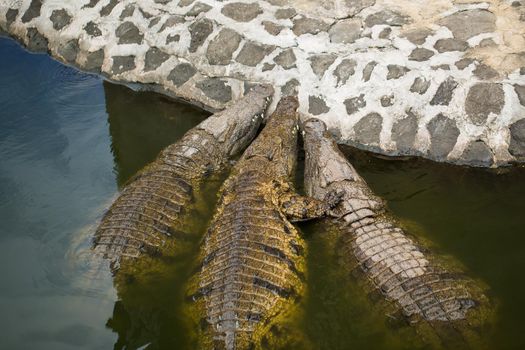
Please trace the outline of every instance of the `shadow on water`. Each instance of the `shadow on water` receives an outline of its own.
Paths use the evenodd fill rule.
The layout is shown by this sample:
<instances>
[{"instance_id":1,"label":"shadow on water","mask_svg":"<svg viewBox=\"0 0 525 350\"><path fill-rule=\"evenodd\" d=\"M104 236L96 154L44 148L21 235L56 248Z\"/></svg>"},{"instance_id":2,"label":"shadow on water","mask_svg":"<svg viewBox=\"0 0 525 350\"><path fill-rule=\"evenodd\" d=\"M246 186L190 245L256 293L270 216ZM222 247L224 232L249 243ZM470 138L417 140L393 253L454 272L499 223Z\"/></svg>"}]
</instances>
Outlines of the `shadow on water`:
<instances>
[{"instance_id":1,"label":"shadow on water","mask_svg":"<svg viewBox=\"0 0 525 350\"><path fill-rule=\"evenodd\" d=\"M104 82L98 77L82 73L53 61L44 55L29 55L8 39L0 39L0 184L0 272L3 277L0 287L1 331L0 349L138 349L192 349L181 310L184 302L184 282L192 272L192 262L198 248L198 233L186 255L174 260L167 259L121 279L116 285L117 296L105 291L113 285L100 285L79 266L77 251L79 244L85 253L98 218L125 182L159 153L162 148L180 138L185 131L203 119L207 114L152 93L135 92L125 87ZM381 159L344 147L347 155L375 192L386 199L392 212L403 221L420 228L417 233L435 244L436 250L453 256L464 264L469 274L486 282L500 305L496 333L487 341L492 349L525 349L522 316L525 312L525 261L524 256L525 168L503 169L499 172L450 166L417 159L405 161ZM367 296L340 271L329 238L323 237L314 224L304 227L310 251L308 259L308 296L304 303L305 317L299 326L309 335L314 349L411 349L401 334L385 325L384 316L377 312ZM208 210L203 213L197 231L202 233L216 201L217 179L205 191Z\"/></svg>"},{"instance_id":2,"label":"shadow on water","mask_svg":"<svg viewBox=\"0 0 525 350\"><path fill-rule=\"evenodd\" d=\"M210 113L202 111L183 103L177 103L161 95L150 92L135 92L124 86L110 83L105 81L103 85L106 98L106 109L108 116L109 130L111 138L111 147L114 158L119 188L133 175L146 164L154 160L159 151L182 137L184 133L205 119Z\"/></svg>"}]
</instances>

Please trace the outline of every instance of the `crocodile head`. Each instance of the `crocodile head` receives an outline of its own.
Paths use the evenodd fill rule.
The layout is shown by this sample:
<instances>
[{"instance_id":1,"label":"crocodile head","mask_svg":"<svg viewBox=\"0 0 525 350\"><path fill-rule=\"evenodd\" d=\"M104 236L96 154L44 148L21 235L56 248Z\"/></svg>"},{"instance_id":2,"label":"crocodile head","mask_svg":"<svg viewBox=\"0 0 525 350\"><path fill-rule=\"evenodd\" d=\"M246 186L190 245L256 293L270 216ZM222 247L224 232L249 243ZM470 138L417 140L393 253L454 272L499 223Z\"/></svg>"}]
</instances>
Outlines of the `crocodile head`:
<instances>
[{"instance_id":1,"label":"crocodile head","mask_svg":"<svg viewBox=\"0 0 525 350\"><path fill-rule=\"evenodd\" d=\"M246 148L257 132L262 121L266 107L273 93L273 87L266 85L258 85L248 92L244 97L228 108L211 116L197 127L212 135L219 141L218 149L225 157L229 157L239 153Z\"/></svg>"},{"instance_id":2,"label":"crocodile head","mask_svg":"<svg viewBox=\"0 0 525 350\"><path fill-rule=\"evenodd\" d=\"M280 177L289 178L293 172L297 161L297 147L299 115L297 111L299 104L297 99L291 95L280 100L275 110L270 117L265 127L255 141L251 144L243 155L242 162L251 161L260 162L260 167L266 167L266 170L271 170L276 178Z\"/></svg>"}]
</instances>

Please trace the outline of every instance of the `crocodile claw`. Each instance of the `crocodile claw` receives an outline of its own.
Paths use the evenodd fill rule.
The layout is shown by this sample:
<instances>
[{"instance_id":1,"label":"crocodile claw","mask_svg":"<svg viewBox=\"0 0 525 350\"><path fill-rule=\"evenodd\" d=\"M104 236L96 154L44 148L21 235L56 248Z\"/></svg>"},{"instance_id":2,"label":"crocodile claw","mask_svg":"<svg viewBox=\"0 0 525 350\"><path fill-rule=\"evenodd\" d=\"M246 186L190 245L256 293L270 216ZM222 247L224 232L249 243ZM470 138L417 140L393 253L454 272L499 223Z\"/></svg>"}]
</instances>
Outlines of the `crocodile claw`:
<instances>
[{"instance_id":1,"label":"crocodile claw","mask_svg":"<svg viewBox=\"0 0 525 350\"><path fill-rule=\"evenodd\" d=\"M327 204L329 209L332 209L336 207L342 200L344 196L345 192L336 190L331 190L326 194L324 198L324 202Z\"/></svg>"}]
</instances>

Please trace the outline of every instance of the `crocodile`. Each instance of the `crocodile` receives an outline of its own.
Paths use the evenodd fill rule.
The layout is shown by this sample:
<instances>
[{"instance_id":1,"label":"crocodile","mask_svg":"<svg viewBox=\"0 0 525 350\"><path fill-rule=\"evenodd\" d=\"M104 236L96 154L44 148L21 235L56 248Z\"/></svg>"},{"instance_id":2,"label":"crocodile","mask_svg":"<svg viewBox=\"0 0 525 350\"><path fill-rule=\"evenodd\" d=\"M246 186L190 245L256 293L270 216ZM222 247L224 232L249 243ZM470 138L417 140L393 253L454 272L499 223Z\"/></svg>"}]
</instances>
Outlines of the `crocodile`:
<instances>
[{"instance_id":1,"label":"crocodile","mask_svg":"<svg viewBox=\"0 0 525 350\"><path fill-rule=\"evenodd\" d=\"M343 267L357 279L374 298L380 301L389 317L397 327L408 323L418 336L414 338L431 345L453 348L462 347L466 344L475 344L475 348L481 348L480 332L490 330L494 304L487 296L486 286L481 282L467 277L459 264L447 261L436 254L432 254L414 237L409 235L387 210L385 202L375 195L338 148L322 121L312 118L302 124L305 153L305 172L304 179L306 193L315 198L321 198L327 193L335 190L343 192L343 200L333 211L336 218L322 223L324 231L335 230L336 247Z\"/></svg>"},{"instance_id":2,"label":"crocodile","mask_svg":"<svg viewBox=\"0 0 525 350\"><path fill-rule=\"evenodd\" d=\"M273 87L260 85L255 87L242 98L228 108L211 116L189 131L177 142L164 149L153 163L148 165L131 179L103 217L95 233L94 242L94 253L110 261L111 270L115 272L126 262L133 261L140 256L175 255L184 249L182 243L195 233L192 224L195 217L203 180L226 169L233 157L242 152L255 136L260 126L266 107L273 92Z\"/></svg>"},{"instance_id":3,"label":"crocodile","mask_svg":"<svg viewBox=\"0 0 525 350\"><path fill-rule=\"evenodd\" d=\"M304 291L306 246L304 241L291 222L313 219L326 215L339 199L336 193L330 192L321 200L300 196L294 192L290 179L296 165L298 144L298 100L290 96L281 99L262 132L244 153L221 188L219 203L204 240L199 258L198 272L190 283L188 294L190 305L190 316L195 322L201 349L231 349L272 348L280 347L290 339L283 339L292 332L284 329Z\"/></svg>"}]
</instances>

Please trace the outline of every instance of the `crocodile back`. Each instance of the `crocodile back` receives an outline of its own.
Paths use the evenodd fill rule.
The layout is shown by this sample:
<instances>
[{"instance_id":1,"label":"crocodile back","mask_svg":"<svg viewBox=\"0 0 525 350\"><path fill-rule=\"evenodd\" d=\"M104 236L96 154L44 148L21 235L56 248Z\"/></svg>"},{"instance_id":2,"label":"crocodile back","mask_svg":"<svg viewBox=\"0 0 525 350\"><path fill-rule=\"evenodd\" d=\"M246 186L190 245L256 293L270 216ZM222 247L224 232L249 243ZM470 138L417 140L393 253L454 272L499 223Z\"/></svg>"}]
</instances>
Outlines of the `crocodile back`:
<instances>
[{"instance_id":1,"label":"crocodile back","mask_svg":"<svg viewBox=\"0 0 525 350\"><path fill-rule=\"evenodd\" d=\"M336 144L327 133L323 122L312 119L305 123L305 140L306 162L305 180L307 192L314 197L321 198L330 190L344 191L344 199L336 210L341 218L326 226L335 228L340 237L338 245L344 267L354 275L360 275L367 284L365 288L385 302L390 318L401 324L405 321L415 326L416 331L421 334L426 342L445 345L450 348L454 344L474 343L480 340L478 331L490 325L492 306L485 293L485 285L466 276L459 264L445 259L428 251L413 237L406 232L393 216L389 214L383 201L376 196L338 149Z\"/></svg>"},{"instance_id":2,"label":"crocodile back","mask_svg":"<svg viewBox=\"0 0 525 350\"><path fill-rule=\"evenodd\" d=\"M95 234L95 251L111 261L113 269L117 268L122 259L135 258L144 253L153 255L160 254L159 247L164 246L170 237L184 240L191 232L190 218L196 214L191 212L196 209L189 204L195 203L195 179L202 177L213 169L219 168L224 157L219 154L215 139L203 131L197 130L186 134L181 141L166 148L157 159L133 178L105 215ZM196 144L195 139L201 141Z\"/></svg>"},{"instance_id":3,"label":"crocodile back","mask_svg":"<svg viewBox=\"0 0 525 350\"><path fill-rule=\"evenodd\" d=\"M199 289L205 303L207 326L213 335L214 348L245 349L253 342L262 341L265 335L281 313L285 313L289 304L294 303L303 293L303 282L305 271L305 243L296 230L281 213L271 197L271 181L264 181L264 177L258 171L242 172L226 189L220 208L211 225L204 243Z\"/></svg>"},{"instance_id":4,"label":"crocodile back","mask_svg":"<svg viewBox=\"0 0 525 350\"><path fill-rule=\"evenodd\" d=\"M167 147L153 163L149 165L133 178L107 212L95 234L95 252L110 260L113 270L117 270L123 261L135 258L144 253L154 255L164 253L174 256L178 250L184 251L185 246L180 242L190 239L196 229L195 222L199 220L196 205L200 198L199 190L203 179L226 168L229 163L230 158L246 147L255 135L258 129L269 98L273 91L270 87L258 86L227 109L213 115L185 134L181 140Z\"/></svg>"},{"instance_id":5,"label":"crocodile back","mask_svg":"<svg viewBox=\"0 0 525 350\"><path fill-rule=\"evenodd\" d=\"M281 211L278 199L278 183L288 182L296 163L298 120L296 98L289 97L281 100L262 132L248 148L223 185L217 210L205 238L200 258L200 271L193 285L193 298L197 302L204 332L202 339L204 348L245 349L265 343L272 343L275 339L269 330L281 328L283 319L293 310L292 305L303 295L305 267L305 243Z\"/></svg>"}]
</instances>

